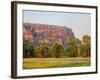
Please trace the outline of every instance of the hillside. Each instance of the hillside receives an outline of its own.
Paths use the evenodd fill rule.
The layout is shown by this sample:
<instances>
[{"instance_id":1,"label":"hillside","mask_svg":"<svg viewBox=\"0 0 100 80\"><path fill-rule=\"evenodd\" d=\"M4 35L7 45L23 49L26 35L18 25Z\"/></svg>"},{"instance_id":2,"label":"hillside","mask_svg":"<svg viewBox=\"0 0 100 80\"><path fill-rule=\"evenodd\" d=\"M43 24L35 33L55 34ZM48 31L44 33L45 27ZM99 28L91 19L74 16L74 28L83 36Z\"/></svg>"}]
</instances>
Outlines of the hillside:
<instances>
[{"instance_id":1,"label":"hillside","mask_svg":"<svg viewBox=\"0 0 100 80\"><path fill-rule=\"evenodd\" d=\"M33 24L29 23L24 23L23 26L23 36L24 40L26 40L38 43L46 43L50 44L56 42L65 46L67 41L70 37L74 37L74 33L73 33L72 29L69 28L65 26L53 25L41 24L31 23Z\"/></svg>"}]
</instances>

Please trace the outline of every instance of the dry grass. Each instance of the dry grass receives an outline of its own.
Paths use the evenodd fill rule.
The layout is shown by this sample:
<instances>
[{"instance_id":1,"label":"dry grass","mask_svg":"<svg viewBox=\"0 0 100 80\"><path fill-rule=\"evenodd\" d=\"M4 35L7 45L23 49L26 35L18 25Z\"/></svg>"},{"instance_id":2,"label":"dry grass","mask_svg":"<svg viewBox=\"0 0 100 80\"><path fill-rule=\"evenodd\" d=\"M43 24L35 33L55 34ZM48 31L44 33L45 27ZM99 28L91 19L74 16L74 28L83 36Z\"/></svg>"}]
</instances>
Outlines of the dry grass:
<instances>
[{"instance_id":1,"label":"dry grass","mask_svg":"<svg viewBox=\"0 0 100 80\"><path fill-rule=\"evenodd\" d=\"M29 69L42 68L51 68L64 67L73 67L86 66L90 66L91 65L90 60L90 58L24 58L23 61L23 68L25 69Z\"/></svg>"}]
</instances>

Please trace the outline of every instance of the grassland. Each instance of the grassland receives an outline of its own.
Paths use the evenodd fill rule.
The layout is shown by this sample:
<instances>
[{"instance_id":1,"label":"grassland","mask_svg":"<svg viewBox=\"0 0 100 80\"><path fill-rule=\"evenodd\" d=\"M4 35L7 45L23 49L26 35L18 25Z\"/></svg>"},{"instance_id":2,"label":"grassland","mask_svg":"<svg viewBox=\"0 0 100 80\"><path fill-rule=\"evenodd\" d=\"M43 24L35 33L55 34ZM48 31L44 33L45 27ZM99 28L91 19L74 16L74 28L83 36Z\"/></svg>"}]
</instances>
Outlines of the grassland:
<instances>
[{"instance_id":1,"label":"grassland","mask_svg":"<svg viewBox=\"0 0 100 80\"><path fill-rule=\"evenodd\" d=\"M30 69L43 68L52 68L65 67L73 67L86 66L90 66L91 65L90 60L90 58L24 58L23 61L23 68L26 69Z\"/></svg>"}]
</instances>

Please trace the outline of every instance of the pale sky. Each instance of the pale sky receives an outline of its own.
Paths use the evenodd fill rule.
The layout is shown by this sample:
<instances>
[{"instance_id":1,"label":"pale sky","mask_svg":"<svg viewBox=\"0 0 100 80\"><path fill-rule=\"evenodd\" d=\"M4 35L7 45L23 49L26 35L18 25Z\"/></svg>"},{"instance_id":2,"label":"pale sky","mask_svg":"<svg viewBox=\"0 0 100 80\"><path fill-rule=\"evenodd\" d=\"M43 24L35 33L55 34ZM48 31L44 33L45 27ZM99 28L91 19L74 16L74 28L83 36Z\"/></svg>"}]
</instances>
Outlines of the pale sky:
<instances>
[{"instance_id":1,"label":"pale sky","mask_svg":"<svg viewBox=\"0 0 100 80\"><path fill-rule=\"evenodd\" d=\"M32 10L34 11L24 10L23 13L23 22L26 23L36 23L45 24L56 25L65 26L71 28L74 33L76 38L82 39L82 37L85 33L86 34L90 35L91 33L91 14L87 13L77 13L73 12L75 13L71 12L55 12L47 11L49 12L45 11L36 11Z\"/></svg>"}]
</instances>

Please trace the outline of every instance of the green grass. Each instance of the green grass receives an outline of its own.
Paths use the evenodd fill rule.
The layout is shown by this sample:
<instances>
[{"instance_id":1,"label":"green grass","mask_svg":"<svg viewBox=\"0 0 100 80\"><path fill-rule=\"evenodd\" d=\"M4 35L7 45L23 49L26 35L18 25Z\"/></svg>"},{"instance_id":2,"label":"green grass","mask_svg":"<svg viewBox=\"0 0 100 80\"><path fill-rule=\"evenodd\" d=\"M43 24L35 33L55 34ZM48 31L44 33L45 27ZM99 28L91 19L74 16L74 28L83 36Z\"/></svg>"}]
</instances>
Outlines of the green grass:
<instances>
[{"instance_id":1,"label":"green grass","mask_svg":"<svg viewBox=\"0 0 100 80\"><path fill-rule=\"evenodd\" d=\"M90 66L91 65L90 60L90 58L24 58L23 61L23 68L26 69L30 69L43 68L53 68L66 67L73 67L86 66Z\"/></svg>"}]
</instances>

